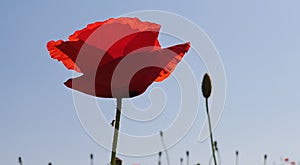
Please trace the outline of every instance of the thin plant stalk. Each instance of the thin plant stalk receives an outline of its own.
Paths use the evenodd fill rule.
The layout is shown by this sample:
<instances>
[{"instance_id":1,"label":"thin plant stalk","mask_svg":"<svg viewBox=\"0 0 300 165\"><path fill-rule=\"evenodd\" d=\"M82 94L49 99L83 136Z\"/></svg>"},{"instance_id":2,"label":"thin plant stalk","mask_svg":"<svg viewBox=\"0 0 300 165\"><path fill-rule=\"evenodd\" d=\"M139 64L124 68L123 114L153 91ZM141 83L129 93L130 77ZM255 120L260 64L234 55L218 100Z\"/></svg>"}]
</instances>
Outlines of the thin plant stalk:
<instances>
[{"instance_id":1,"label":"thin plant stalk","mask_svg":"<svg viewBox=\"0 0 300 165\"><path fill-rule=\"evenodd\" d=\"M160 133L161 139L163 147L163 148L166 154L166 157L168 165L170 165L169 155L168 154L166 146L164 140L163 136L163 132L161 130Z\"/></svg>"},{"instance_id":2,"label":"thin plant stalk","mask_svg":"<svg viewBox=\"0 0 300 165\"><path fill-rule=\"evenodd\" d=\"M161 165L161 154L163 153L159 152L158 156L159 154L158 165Z\"/></svg>"},{"instance_id":3,"label":"thin plant stalk","mask_svg":"<svg viewBox=\"0 0 300 165\"><path fill-rule=\"evenodd\" d=\"M266 165L267 159L267 155L265 153L264 158L264 165Z\"/></svg>"},{"instance_id":4,"label":"thin plant stalk","mask_svg":"<svg viewBox=\"0 0 300 165\"><path fill-rule=\"evenodd\" d=\"M236 151L236 159L235 164L238 165L239 164L238 161L238 157L239 153L240 152Z\"/></svg>"},{"instance_id":5,"label":"thin plant stalk","mask_svg":"<svg viewBox=\"0 0 300 165\"><path fill-rule=\"evenodd\" d=\"M122 98L116 98L117 100L116 114L114 128L114 132L112 148L111 157L111 165L116 165L116 154L118 138L119 132L120 118L121 114L121 110Z\"/></svg>"},{"instance_id":6,"label":"thin plant stalk","mask_svg":"<svg viewBox=\"0 0 300 165\"><path fill-rule=\"evenodd\" d=\"M186 164L189 165L189 151L186 151L186 158L187 156Z\"/></svg>"},{"instance_id":7,"label":"thin plant stalk","mask_svg":"<svg viewBox=\"0 0 300 165\"><path fill-rule=\"evenodd\" d=\"M210 133L210 137L212 152L213 157L214 161L214 164L217 165L216 157L215 154L215 150L213 137L212 130L211 121L209 112L208 103L208 98L206 98L206 110L208 118L209 129Z\"/></svg>"},{"instance_id":8,"label":"thin plant stalk","mask_svg":"<svg viewBox=\"0 0 300 165\"><path fill-rule=\"evenodd\" d=\"M90 164L93 165L93 154L90 154Z\"/></svg>"}]
</instances>

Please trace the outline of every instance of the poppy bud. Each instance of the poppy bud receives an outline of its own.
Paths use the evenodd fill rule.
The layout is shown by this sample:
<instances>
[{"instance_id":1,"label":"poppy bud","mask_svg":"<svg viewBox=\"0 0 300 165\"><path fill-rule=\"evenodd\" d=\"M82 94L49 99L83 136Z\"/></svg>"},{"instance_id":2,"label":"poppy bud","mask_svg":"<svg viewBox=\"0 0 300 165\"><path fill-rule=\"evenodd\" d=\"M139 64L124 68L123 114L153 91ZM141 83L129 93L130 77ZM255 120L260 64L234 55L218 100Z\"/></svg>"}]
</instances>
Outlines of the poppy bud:
<instances>
[{"instance_id":1,"label":"poppy bud","mask_svg":"<svg viewBox=\"0 0 300 165\"><path fill-rule=\"evenodd\" d=\"M204 97L206 98L210 97L212 88L211 81L209 75L206 73L203 78L202 85L202 92Z\"/></svg>"},{"instance_id":2,"label":"poppy bud","mask_svg":"<svg viewBox=\"0 0 300 165\"><path fill-rule=\"evenodd\" d=\"M240 154L239 153L239 151L236 151L236 155Z\"/></svg>"},{"instance_id":3,"label":"poppy bud","mask_svg":"<svg viewBox=\"0 0 300 165\"><path fill-rule=\"evenodd\" d=\"M90 159L93 159L93 154L90 154Z\"/></svg>"},{"instance_id":4,"label":"poppy bud","mask_svg":"<svg viewBox=\"0 0 300 165\"><path fill-rule=\"evenodd\" d=\"M164 132L160 131L160 136L163 137L163 133Z\"/></svg>"},{"instance_id":5,"label":"poppy bud","mask_svg":"<svg viewBox=\"0 0 300 165\"><path fill-rule=\"evenodd\" d=\"M180 162L182 163L183 162L183 158L180 158Z\"/></svg>"},{"instance_id":6,"label":"poppy bud","mask_svg":"<svg viewBox=\"0 0 300 165\"><path fill-rule=\"evenodd\" d=\"M52 165L51 161L48 165Z\"/></svg>"},{"instance_id":7,"label":"poppy bud","mask_svg":"<svg viewBox=\"0 0 300 165\"><path fill-rule=\"evenodd\" d=\"M163 152L159 152L159 157L161 157L162 153Z\"/></svg>"},{"instance_id":8,"label":"poppy bud","mask_svg":"<svg viewBox=\"0 0 300 165\"><path fill-rule=\"evenodd\" d=\"M189 151L186 151L186 155L189 156Z\"/></svg>"},{"instance_id":9,"label":"poppy bud","mask_svg":"<svg viewBox=\"0 0 300 165\"><path fill-rule=\"evenodd\" d=\"M265 159L267 159L267 155L265 153L264 158Z\"/></svg>"}]
</instances>

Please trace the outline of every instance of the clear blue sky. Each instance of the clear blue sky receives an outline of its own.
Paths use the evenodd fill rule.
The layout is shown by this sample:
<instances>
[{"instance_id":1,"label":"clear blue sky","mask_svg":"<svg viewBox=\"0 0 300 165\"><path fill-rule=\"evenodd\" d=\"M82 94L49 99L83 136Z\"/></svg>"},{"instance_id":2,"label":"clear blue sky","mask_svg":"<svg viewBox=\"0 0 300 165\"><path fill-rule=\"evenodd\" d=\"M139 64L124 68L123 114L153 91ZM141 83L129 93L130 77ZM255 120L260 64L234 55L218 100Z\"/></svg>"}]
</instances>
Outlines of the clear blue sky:
<instances>
[{"instance_id":1,"label":"clear blue sky","mask_svg":"<svg viewBox=\"0 0 300 165\"><path fill-rule=\"evenodd\" d=\"M46 164L51 161L55 165L85 165L89 163L89 153L95 153L95 163L102 164L109 161L109 152L98 145L87 135L81 126L74 109L71 91L64 86L63 82L71 76L72 72L66 70L63 65L50 58L45 46L48 41L54 39L65 39L76 30L84 27L89 23L105 20L111 17L117 17L122 14L139 10L153 9L173 12L188 18L204 29L213 41L220 53L225 69L227 81L227 98L223 116L215 132L215 136L219 143L223 164L233 164L235 150L240 150L240 165L263 164L263 154L269 154L268 164L279 163L281 156L288 157L293 160L300 161L299 153L300 143L299 121L300 111L300 79L299 75L300 69L300 33L299 10L300 4L299 0L258 0L246 1L242 0L214 1L172 1L168 0L138 1L129 0L117 1L57 1L37 1L30 0L26 1L4 0L1 4L0 11L1 25L0 30L1 36L0 47L1 53L0 68L2 72L0 91L1 102L0 107L0 164L11 165L17 164L17 157L22 156L24 160L24 165L39 165ZM205 118L205 112L199 112L198 123L190 131L188 135L169 151L172 161L172 165L179 164L179 159L185 155L185 150L190 150L191 156L191 163L207 164L210 153L210 147L208 141L201 143L197 141L199 126ZM157 156L135 158L122 156L126 164L139 163L151 165L157 163ZM199 80L206 71L203 68L199 73ZM113 116L113 106L112 111L107 112L107 116Z\"/></svg>"}]
</instances>

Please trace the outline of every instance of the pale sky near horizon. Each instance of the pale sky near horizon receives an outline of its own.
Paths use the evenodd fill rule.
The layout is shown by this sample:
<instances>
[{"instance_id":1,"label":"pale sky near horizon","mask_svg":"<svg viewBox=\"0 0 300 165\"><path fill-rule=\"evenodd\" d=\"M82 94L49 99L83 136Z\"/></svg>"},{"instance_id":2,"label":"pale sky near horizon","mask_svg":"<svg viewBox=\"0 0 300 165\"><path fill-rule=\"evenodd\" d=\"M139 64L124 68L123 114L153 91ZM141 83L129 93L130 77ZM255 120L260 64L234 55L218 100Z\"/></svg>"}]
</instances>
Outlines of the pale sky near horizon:
<instances>
[{"instance_id":1,"label":"pale sky near horizon","mask_svg":"<svg viewBox=\"0 0 300 165\"><path fill-rule=\"evenodd\" d=\"M180 15L192 21L204 30L214 43L219 52L224 65L227 82L227 91L225 108L221 119L214 133L220 149L222 164L235 164L235 151L239 150L240 155L239 164L246 165L263 164L263 154L268 154L268 165L274 164L280 164L280 157L288 157L292 161L300 161L299 153L300 143L299 121L300 93L299 63L300 59L300 24L299 20L300 12L300 2L296 0L260 0L246 1L242 0L216 1L161 1L157 0L149 1L135 1L131 0L117 1L38 1L30 0L26 1L4 0L0 6L1 28L1 42L0 46L1 54L0 68L2 72L0 91L1 102L0 107L0 164L11 165L17 164L17 156L22 156L25 165L41 165L50 162L54 165L72 164L77 165L85 165L89 163L89 154L94 152L95 164L106 164L110 158L110 152L95 143L83 129L76 115L71 90L64 86L63 82L72 76L72 72L66 70L62 64L50 58L45 44L50 40L65 39L76 30L80 29L93 22L101 21L127 13L142 10L159 10L172 12ZM200 127L206 116L203 105L203 112L199 112L196 123L182 140L169 150L172 165L178 164L181 157L185 158L185 151L189 149L191 157L190 164L195 164L199 162L203 165L207 164L211 152L208 140L200 144L197 140ZM140 163L144 165L157 164L157 155L145 157L135 157L119 156L124 160L124 164ZM98 99L113 110L105 112L108 119L113 118L115 102L103 99ZM137 128L142 129L143 125L133 126L126 126L127 121L123 119L123 128L129 132L139 134ZM172 90L168 84L172 80L154 86L165 88L172 94ZM199 81L206 71L204 66L200 63L199 70ZM149 132L160 130L159 126L146 128ZM188 62L193 60L192 51L185 57ZM169 124L167 120L160 124L165 127ZM167 163L163 154L163 164ZM180 43L178 40L170 43ZM169 46L167 41L164 46Z\"/></svg>"}]
</instances>

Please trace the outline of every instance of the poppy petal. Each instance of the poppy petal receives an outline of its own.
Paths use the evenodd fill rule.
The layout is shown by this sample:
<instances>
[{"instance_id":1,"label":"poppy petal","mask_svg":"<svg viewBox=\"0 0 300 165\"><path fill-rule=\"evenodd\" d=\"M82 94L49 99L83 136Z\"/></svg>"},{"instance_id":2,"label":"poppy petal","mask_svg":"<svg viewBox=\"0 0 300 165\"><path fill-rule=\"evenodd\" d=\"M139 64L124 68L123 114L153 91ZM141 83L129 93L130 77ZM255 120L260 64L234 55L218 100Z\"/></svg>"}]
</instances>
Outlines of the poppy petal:
<instances>
[{"instance_id":1,"label":"poppy petal","mask_svg":"<svg viewBox=\"0 0 300 165\"><path fill-rule=\"evenodd\" d=\"M111 86L104 84L108 82L96 82L99 84L95 84L95 78L88 75L83 75L78 77L69 79L64 83L65 85L66 86L70 88L84 93L89 95L106 98L110 98L112 97L111 90Z\"/></svg>"},{"instance_id":2,"label":"poppy petal","mask_svg":"<svg viewBox=\"0 0 300 165\"><path fill-rule=\"evenodd\" d=\"M50 53L51 57L60 61L69 69L84 73L92 73L96 71L99 66L108 61L112 60L112 58L108 53L104 51L89 45L85 43L81 40L75 41L67 41L65 42L61 40L57 41L52 41L48 42L47 46L48 50Z\"/></svg>"},{"instance_id":3,"label":"poppy petal","mask_svg":"<svg viewBox=\"0 0 300 165\"><path fill-rule=\"evenodd\" d=\"M160 28L160 25L153 23L140 21L138 18L132 18L122 17L120 18L112 18L102 22L97 22L89 25L85 28L77 31L69 37L69 41L74 41L81 40L90 45L100 49L105 50L111 55L112 59L115 59L127 55L131 52L141 48L148 47L152 50L156 47L161 48L158 40L158 36ZM105 63L105 61L102 62Z\"/></svg>"},{"instance_id":4,"label":"poppy petal","mask_svg":"<svg viewBox=\"0 0 300 165\"><path fill-rule=\"evenodd\" d=\"M57 41L49 41L47 44L47 48L50 54L50 55L53 59L57 59L57 60L62 62L66 67L68 69L74 70L78 72L82 72L81 71L77 65L76 65L74 60L72 60L72 56L71 57L69 56L74 54L75 53L67 54L60 50L57 46L58 46L64 43L64 41L60 40ZM72 47L70 46L69 48L70 52L77 51Z\"/></svg>"},{"instance_id":5,"label":"poppy petal","mask_svg":"<svg viewBox=\"0 0 300 165\"><path fill-rule=\"evenodd\" d=\"M101 81L107 82L111 83L111 77L113 74L117 74L116 79L117 84L114 84L115 87L119 87L126 86L130 77L132 82L136 78L138 83L142 84L144 83L148 84L147 81L151 82L159 80L161 81L165 79L169 76L171 72L173 72L176 66L181 60L184 55L190 48L190 43L184 43L186 44L181 44L162 49L151 51L144 52L132 53L127 56L118 58L111 61L99 67L97 71L97 80L103 79ZM153 68L149 70L142 70L146 68Z\"/></svg>"},{"instance_id":6,"label":"poppy petal","mask_svg":"<svg viewBox=\"0 0 300 165\"><path fill-rule=\"evenodd\" d=\"M171 50L171 51L176 53L176 54L173 58L160 73L158 77L154 80L157 82L160 82L167 78L174 70L176 66L181 60L182 58L189 49L190 48L190 44L189 42L187 43L178 45L167 48L165 49Z\"/></svg>"},{"instance_id":7,"label":"poppy petal","mask_svg":"<svg viewBox=\"0 0 300 165\"><path fill-rule=\"evenodd\" d=\"M73 34L68 37L69 41L78 41L79 39L84 41L87 40L90 35L98 28L109 21L113 19L111 18L107 20L102 22L97 22L90 24L86 25L88 26L80 30L75 31Z\"/></svg>"}]
</instances>

